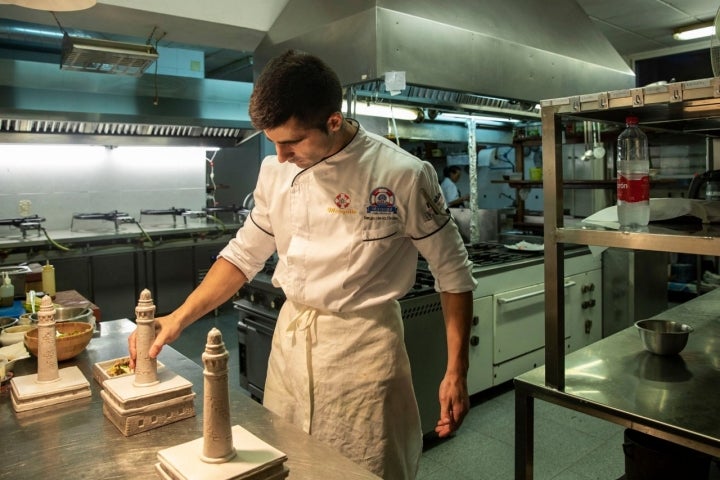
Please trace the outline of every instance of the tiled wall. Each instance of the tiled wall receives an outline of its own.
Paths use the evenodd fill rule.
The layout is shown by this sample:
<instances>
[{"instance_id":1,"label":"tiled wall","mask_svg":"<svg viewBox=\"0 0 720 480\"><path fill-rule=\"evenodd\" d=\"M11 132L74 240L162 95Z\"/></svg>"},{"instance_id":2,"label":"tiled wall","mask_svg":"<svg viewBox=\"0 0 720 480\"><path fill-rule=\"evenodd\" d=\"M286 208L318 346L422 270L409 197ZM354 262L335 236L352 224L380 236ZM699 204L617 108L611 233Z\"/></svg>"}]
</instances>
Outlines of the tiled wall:
<instances>
[{"instance_id":1,"label":"tiled wall","mask_svg":"<svg viewBox=\"0 0 720 480\"><path fill-rule=\"evenodd\" d=\"M0 145L0 219L15 218L28 214L37 214L47 219L43 226L48 230L69 229L73 213L108 212L114 210L126 212L138 220L140 209L161 209L173 207L199 210L206 206L206 149L190 147L123 147L109 148L98 146L61 145L57 146L35 145ZM21 212L20 203L25 200L30 201L29 211Z\"/></svg>"}]
</instances>

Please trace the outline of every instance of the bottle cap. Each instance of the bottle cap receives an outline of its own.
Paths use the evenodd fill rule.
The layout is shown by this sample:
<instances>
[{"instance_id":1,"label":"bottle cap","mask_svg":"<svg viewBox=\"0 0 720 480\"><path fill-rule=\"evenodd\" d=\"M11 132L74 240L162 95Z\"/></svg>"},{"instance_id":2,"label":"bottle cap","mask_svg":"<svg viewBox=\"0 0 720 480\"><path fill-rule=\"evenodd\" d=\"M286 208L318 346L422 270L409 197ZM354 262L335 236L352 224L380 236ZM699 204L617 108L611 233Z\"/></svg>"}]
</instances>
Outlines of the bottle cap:
<instances>
[{"instance_id":1,"label":"bottle cap","mask_svg":"<svg viewBox=\"0 0 720 480\"><path fill-rule=\"evenodd\" d=\"M639 122L639 118L635 116L630 116L626 117L626 124L633 125L637 125Z\"/></svg>"}]
</instances>

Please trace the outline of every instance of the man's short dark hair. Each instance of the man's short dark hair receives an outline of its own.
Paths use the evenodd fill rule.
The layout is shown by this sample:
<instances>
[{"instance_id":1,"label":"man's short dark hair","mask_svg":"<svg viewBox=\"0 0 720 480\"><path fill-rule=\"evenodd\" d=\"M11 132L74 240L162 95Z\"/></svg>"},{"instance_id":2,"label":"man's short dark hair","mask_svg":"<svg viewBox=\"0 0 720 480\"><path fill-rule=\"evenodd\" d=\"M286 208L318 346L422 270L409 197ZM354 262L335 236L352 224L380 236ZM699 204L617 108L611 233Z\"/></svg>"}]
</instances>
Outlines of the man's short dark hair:
<instances>
[{"instance_id":1,"label":"man's short dark hair","mask_svg":"<svg viewBox=\"0 0 720 480\"><path fill-rule=\"evenodd\" d=\"M444 177L448 177L449 178L451 174L458 172L462 170L459 166L455 165L451 165L453 166L446 166L444 169L443 173Z\"/></svg>"},{"instance_id":2,"label":"man's short dark hair","mask_svg":"<svg viewBox=\"0 0 720 480\"><path fill-rule=\"evenodd\" d=\"M332 113L341 111L342 99L342 87L336 73L318 57L295 50L290 50L270 60L256 80L250 100L249 114L254 127L261 130L276 128L285 123L293 117L306 127L327 131L327 120Z\"/></svg>"}]
</instances>

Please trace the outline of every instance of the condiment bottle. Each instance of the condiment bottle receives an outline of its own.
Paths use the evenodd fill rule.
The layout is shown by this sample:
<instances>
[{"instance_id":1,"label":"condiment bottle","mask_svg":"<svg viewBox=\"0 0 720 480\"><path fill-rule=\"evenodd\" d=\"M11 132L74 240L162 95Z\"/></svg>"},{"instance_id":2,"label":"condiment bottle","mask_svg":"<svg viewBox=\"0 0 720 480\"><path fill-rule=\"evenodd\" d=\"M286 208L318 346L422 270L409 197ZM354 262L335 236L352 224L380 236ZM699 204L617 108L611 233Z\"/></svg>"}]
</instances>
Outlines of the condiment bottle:
<instances>
[{"instance_id":1,"label":"condiment bottle","mask_svg":"<svg viewBox=\"0 0 720 480\"><path fill-rule=\"evenodd\" d=\"M51 298L55 299L56 294L55 277L55 273L53 265L50 264L48 259L42 269L42 283L45 294L50 295Z\"/></svg>"},{"instance_id":2,"label":"condiment bottle","mask_svg":"<svg viewBox=\"0 0 720 480\"><path fill-rule=\"evenodd\" d=\"M5 307L12 306L14 301L14 286L11 282L11 280L6 271L4 275L2 286L0 286L0 306Z\"/></svg>"}]
</instances>

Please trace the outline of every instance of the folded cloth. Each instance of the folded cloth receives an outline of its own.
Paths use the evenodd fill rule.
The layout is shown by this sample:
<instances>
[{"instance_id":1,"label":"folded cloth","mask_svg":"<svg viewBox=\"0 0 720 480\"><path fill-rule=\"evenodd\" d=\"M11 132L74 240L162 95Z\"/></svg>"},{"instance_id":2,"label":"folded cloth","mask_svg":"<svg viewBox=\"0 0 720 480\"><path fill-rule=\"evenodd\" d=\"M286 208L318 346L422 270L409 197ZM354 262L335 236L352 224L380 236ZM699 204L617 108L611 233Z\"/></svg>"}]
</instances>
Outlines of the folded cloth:
<instances>
[{"instance_id":1,"label":"folded cloth","mask_svg":"<svg viewBox=\"0 0 720 480\"><path fill-rule=\"evenodd\" d=\"M686 216L690 216L698 218L704 223L711 223L720 222L720 202L696 199L678 198L651 198L649 202L650 206L650 222L657 221L665 221ZM617 206L612 206L601 210L586 218L581 222L583 223L601 226L607 228L616 229L620 228L617 212Z\"/></svg>"}]
</instances>

